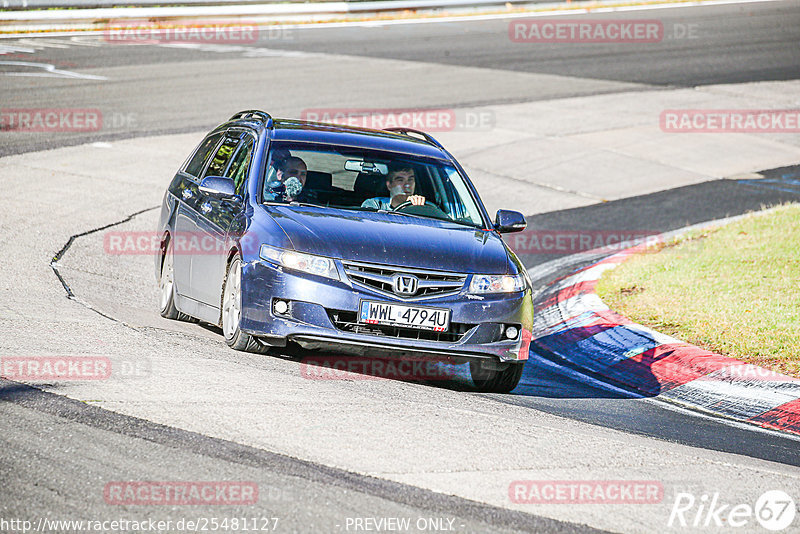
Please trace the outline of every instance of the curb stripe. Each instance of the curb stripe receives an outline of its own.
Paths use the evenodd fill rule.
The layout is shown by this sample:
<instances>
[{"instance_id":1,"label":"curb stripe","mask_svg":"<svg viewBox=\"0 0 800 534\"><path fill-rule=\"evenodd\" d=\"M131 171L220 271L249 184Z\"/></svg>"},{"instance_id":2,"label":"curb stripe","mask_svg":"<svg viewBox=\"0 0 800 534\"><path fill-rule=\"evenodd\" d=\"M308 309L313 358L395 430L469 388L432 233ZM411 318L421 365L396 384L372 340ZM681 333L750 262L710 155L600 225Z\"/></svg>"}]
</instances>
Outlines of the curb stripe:
<instances>
[{"instance_id":1,"label":"curb stripe","mask_svg":"<svg viewBox=\"0 0 800 534\"><path fill-rule=\"evenodd\" d=\"M752 418L748 421L763 427L798 433L797 429L800 428L800 398L775 408L769 411Z\"/></svg>"},{"instance_id":2,"label":"curb stripe","mask_svg":"<svg viewBox=\"0 0 800 534\"><path fill-rule=\"evenodd\" d=\"M608 308L595 292L598 279L608 270L617 266L631 255L645 250L644 245L639 245L614 254L553 281L537 300L532 345L573 365L649 396L662 396L689 406L751 423L762 427L800 434L800 380L703 349L638 324Z\"/></svg>"},{"instance_id":3,"label":"curb stripe","mask_svg":"<svg viewBox=\"0 0 800 534\"><path fill-rule=\"evenodd\" d=\"M582 294L589 294L594 292L597 284L597 280L579 282L565 288L541 303L540 306L546 308Z\"/></svg>"},{"instance_id":4,"label":"curb stripe","mask_svg":"<svg viewBox=\"0 0 800 534\"><path fill-rule=\"evenodd\" d=\"M739 419L750 419L770 411L793 400L797 400L800 395L800 383L782 382L753 382L742 380L732 380L728 381L710 380L706 377L688 383L663 393L666 397L683 402L700 406L708 410ZM786 385L793 385L795 388L787 388Z\"/></svg>"}]
</instances>

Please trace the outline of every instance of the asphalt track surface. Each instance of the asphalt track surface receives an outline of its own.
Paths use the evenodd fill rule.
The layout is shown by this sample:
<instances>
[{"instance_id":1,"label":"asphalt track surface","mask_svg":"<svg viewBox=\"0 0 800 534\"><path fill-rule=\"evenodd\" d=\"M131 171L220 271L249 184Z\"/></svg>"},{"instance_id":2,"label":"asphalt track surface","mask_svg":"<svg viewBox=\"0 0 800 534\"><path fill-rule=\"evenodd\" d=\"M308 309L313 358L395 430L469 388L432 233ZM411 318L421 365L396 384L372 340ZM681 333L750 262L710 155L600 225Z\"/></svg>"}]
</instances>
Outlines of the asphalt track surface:
<instances>
[{"instance_id":1,"label":"asphalt track surface","mask_svg":"<svg viewBox=\"0 0 800 534\"><path fill-rule=\"evenodd\" d=\"M8 470L5 477L3 517L27 517L34 507L51 518L104 518L108 512L102 499L93 499L92 483L97 480L238 480L257 481L259 488L259 507L227 508L228 517L278 517L277 531L327 532L346 529L343 515L361 516L366 509L374 517L410 517L447 518L454 530L465 532L596 532L589 528L503 509L371 477L367 477L237 444L120 415L32 388L3 380L0 384L0 399L8 401L0 404L4 419L10 423L4 434L2 460ZM157 521L176 520L174 510L149 510L145 516ZM219 516L221 511L212 506L193 507L194 518ZM116 517L135 521L145 514L126 510ZM67 492L63 503L53 503L53 493ZM64 462L69 453L78 450L83 454ZM45 484L41 483L43 473L49 473ZM53 427L60 429L56 434L51 433ZM108 450L121 452L109 455Z\"/></svg>"},{"instance_id":2,"label":"asphalt track surface","mask_svg":"<svg viewBox=\"0 0 800 534\"><path fill-rule=\"evenodd\" d=\"M117 46L81 37L81 43L45 38L51 46L31 47L37 40L2 40L0 45L36 49L34 53L13 51L0 60L40 62L77 72L107 76L109 81L58 78L2 77L4 108L61 107L98 107L136 120L115 129L58 136L3 131L0 156L95 141L203 130L239 108L257 107L290 117L309 107L464 107L630 91L656 91L669 87L740 82L797 79L800 73L800 10L795 2L667 9L656 13L667 29L679 24L697 24L697 39L670 39L646 49L609 44L586 48L551 45L532 52L504 37L508 20L430 24L295 30L290 37L213 50L201 47ZM3 475L2 516L23 516L34 510L61 517L103 515L102 499L86 497L96 480L257 480L263 490L262 515L270 511L290 519L284 528L291 531L335 531L345 515L446 517L456 519L457 531L493 531L578 532L592 529L358 474L107 411L4 380L0 392L3 427L0 466ZM797 439L693 413L617 390L565 368L556 369L545 359L533 358L515 395L477 395L464 382L445 386L498 403L510 404L635 435L792 466L800 466L800 450ZM728 179L600 204L533 215L528 221L539 228L651 228L662 232L799 198L796 189L779 190L747 187ZM399 76L390 83L358 68L358 56L420 63L414 75L429 76L429 84ZM451 89L436 73L452 67L491 68L496 83L481 77L480 69ZM601 15L608 18L654 18L652 12ZM29 67L0 64L0 71L19 71ZM776 175L799 172L797 167L775 171ZM168 509L147 514L170 517ZM213 510L195 509L199 516Z\"/></svg>"}]
</instances>

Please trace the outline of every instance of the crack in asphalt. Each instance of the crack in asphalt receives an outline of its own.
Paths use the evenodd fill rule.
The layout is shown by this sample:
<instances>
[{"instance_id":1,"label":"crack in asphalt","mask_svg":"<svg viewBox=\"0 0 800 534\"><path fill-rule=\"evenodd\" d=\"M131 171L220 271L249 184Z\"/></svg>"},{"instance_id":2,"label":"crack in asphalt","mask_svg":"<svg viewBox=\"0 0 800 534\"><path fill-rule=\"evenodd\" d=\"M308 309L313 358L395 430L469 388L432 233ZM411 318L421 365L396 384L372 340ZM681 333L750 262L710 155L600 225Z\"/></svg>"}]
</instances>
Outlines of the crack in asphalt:
<instances>
[{"instance_id":1,"label":"crack in asphalt","mask_svg":"<svg viewBox=\"0 0 800 534\"><path fill-rule=\"evenodd\" d=\"M105 318L119 323L119 320L100 311L95 308L75 295L58 268L58 263L70 248L76 239L99 232L106 229L123 224L131 220L135 217L143 213L157 209L160 206L154 206L137 211L118 221L70 236L65 245L54 255L49 264L57 278L66 292L67 298L75 301Z\"/></svg>"}]
</instances>

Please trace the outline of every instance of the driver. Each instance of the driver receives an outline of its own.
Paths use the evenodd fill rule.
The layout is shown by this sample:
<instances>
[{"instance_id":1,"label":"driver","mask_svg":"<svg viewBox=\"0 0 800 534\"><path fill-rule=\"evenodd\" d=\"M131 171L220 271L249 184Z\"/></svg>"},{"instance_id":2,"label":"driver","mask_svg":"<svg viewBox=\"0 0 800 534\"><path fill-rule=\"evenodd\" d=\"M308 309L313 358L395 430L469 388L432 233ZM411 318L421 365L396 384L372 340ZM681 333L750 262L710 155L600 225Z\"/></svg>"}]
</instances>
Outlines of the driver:
<instances>
[{"instance_id":1,"label":"driver","mask_svg":"<svg viewBox=\"0 0 800 534\"><path fill-rule=\"evenodd\" d=\"M385 197L378 197L367 199L362 203L362 207L384 210L389 210L394 209L405 202L410 202L417 206L425 204L426 200L424 196L418 195L414 195L415 185L415 174L413 169L410 165L394 163L389 165L386 182L386 186L389 192L389 196Z\"/></svg>"}]
</instances>

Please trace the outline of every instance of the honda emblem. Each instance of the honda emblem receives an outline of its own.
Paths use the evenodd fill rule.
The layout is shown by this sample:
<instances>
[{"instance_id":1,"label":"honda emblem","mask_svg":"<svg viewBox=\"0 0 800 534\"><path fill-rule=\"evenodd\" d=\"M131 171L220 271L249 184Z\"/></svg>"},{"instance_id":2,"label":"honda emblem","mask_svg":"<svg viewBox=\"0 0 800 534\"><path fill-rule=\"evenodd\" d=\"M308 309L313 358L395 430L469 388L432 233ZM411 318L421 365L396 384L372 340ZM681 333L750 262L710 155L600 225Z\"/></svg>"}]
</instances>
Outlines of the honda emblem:
<instances>
[{"instance_id":1,"label":"honda emblem","mask_svg":"<svg viewBox=\"0 0 800 534\"><path fill-rule=\"evenodd\" d=\"M417 293L419 282L418 278L416 276L404 274L395 274L392 279L393 285L393 290L397 295L406 296L412 296Z\"/></svg>"}]
</instances>

